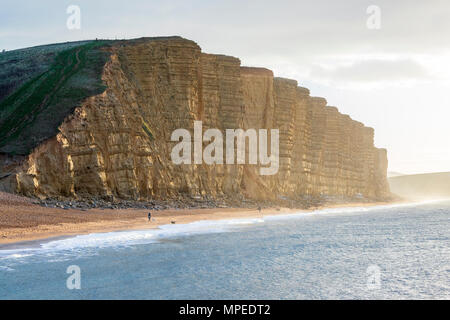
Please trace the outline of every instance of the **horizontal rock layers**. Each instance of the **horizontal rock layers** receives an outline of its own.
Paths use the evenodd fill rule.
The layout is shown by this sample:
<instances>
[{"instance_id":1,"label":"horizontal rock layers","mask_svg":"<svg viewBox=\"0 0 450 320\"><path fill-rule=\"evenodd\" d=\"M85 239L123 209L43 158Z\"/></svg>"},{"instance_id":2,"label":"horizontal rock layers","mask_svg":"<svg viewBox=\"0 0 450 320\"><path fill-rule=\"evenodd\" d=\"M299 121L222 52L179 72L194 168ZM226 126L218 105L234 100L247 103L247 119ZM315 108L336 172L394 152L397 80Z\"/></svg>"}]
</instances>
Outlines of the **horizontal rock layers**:
<instances>
[{"instance_id":1,"label":"horizontal rock layers","mask_svg":"<svg viewBox=\"0 0 450 320\"><path fill-rule=\"evenodd\" d=\"M126 42L110 47L111 57L103 71L103 80L108 89L101 94L88 98L60 125L58 134L40 145L4 178L0 180L3 189L33 196L46 197L58 196L80 198L91 196L144 200L149 199L176 198L182 195L220 197L245 197L257 200L271 200L325 195L348 197L362 196L373 199L385 198L389 193L386 177L387 163L386 150L375 148L373 144L373 130L328 106L325 99L310 97L308 89L302 88L293 80L274 77L270 69L241 67L239 59L230 56L204 54L196 43L180 38L163 39ZM170 140L174 129L184 128L193 131L194 120L202 120L203 129L216 128L220 130L240 128L247 129L279 129L279 170L277 174L268 176L259 175L259 165L174 164L169 156L175 143Z\"/></svg>"}]
</instances>

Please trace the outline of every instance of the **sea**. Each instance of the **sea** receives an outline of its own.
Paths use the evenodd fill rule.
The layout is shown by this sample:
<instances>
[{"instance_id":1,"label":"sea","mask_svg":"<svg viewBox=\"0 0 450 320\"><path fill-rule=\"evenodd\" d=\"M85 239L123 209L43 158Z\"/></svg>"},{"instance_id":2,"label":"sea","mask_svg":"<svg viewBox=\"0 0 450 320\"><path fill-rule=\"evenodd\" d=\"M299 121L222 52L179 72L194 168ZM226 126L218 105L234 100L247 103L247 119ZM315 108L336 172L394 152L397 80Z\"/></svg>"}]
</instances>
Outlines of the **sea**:
<instances>
[{"instance_id":1,"label":"sea","mask_svg":"<svg viewBox=\"0 0 450 320\"><path fill-rule=\"evenodd\" d=\"M248 218L214 221L200 221L182 225L166 225L154 230L142 230L89 234L28 243L17 246L3 246L0 251L0 299L402 299L450 299L450 200L362 207L334 208L288 214L277 212L276 216L266 213L258 218Z\"/></svg>"}]
</instances>

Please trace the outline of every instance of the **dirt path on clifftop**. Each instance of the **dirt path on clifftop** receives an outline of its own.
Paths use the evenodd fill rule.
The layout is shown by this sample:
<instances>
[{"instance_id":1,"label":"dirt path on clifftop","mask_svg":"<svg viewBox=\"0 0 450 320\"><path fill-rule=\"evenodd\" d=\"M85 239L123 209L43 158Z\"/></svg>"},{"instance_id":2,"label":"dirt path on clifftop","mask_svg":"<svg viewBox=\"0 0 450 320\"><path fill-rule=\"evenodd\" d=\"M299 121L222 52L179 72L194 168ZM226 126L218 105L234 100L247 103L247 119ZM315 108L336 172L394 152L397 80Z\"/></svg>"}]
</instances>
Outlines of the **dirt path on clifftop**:
<instances>
[{"instance_id":1,"label":"dirt path on clifftop","mask_svg":"<svg viewBox=\"0 0 450 320\"><path fill-rule=\"evenodd\" d=\"M5 141L6 140L20 130L30 124L36 119L37 115L41 113L51 101L51 100L69 78L76 74L79 71L81 62L80 55L81 50L86 50L86 48L76 48L72 54L68 54L64 63L64 65L61 69L57 71L57 75L52 76L57 78L57 82L51 86L51 90L43 96L41 102L27 113L21 117L20 114L16 113L11 114L1 125L5 128L10 128L4 136Z\"/></svg>"},{"instance_id":2,"label":"dirt path on clifftop","mask_svg":"<svg viewBox=\"0 0 450 320\"><path fill-rule=\"evenodd\" d=\"M54 95L57 92L68 77L68 73L70 73L69 77L73 75L73 74L77 72L80 64L79 53L81 49L76 49L74 56L76 61L76 62L73 68L68 72L65 71L70 67L71 63L71 56L68 56L66 65L64 67L60 72L60 76L58 81L54 88L53 88L51 92L45 95L43 100L40 105L36 108L35 112L40 112Z\"/></svg>"}]
</instances>

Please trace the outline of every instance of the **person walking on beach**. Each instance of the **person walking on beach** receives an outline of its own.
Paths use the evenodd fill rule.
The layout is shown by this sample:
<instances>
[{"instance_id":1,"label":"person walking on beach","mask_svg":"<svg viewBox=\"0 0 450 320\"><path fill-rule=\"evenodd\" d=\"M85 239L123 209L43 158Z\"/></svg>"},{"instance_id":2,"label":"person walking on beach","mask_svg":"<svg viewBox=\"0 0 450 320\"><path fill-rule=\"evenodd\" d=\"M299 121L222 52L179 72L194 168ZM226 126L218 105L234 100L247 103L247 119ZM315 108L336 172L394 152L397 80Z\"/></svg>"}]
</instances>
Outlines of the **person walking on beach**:
<instances>
[{"instance_id":1,"label":"person walking on beach","mask_svg":"<svg viewBox=\"0 0 450 320\"><path fill-rule=\"evenodd\" d=\"M148 220L150 223L151 219L151 212L149 212L148 215Z\"/></svg>"}]
</instances>

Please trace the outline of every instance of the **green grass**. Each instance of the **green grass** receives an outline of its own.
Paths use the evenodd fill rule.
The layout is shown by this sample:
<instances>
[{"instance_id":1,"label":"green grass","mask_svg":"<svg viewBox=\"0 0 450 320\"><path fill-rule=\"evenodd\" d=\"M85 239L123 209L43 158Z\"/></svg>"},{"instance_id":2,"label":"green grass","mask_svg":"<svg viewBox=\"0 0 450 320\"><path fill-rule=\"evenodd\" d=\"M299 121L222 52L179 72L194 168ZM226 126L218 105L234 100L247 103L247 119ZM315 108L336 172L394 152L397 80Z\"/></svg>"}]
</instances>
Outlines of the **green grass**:
<instances>
[{"instance_id":1,"label":"green grass","mask_svg":"<svg viewBox=\"0 0 450 320\"><path fill-rule=\"evenodd\" d=\"M109 44L109 41L94 41L59 52L48 70L36 76L22 85L0 103L0 152L15 154L26 154L41 142L56 134L57 128L68 114L86 98L103 92L105 88L101 80L101 75L104 65L109 57L108 53L99 49Z\"/></svg>"},{"instance_id":2,"label":"green grass","mask_svg":"<svg viewBox=\"0 0 450 320\"><path fill-rule=\"evenodd\" d=\"M10 95L28 81L43 73L48 70L55 60L55 58L61 51L77 47L93 41L92 40L88 41L70 42L56 44L44 45L28 48L2 52L0 54L0 102Z\"/></svg>"}]
</instances>

